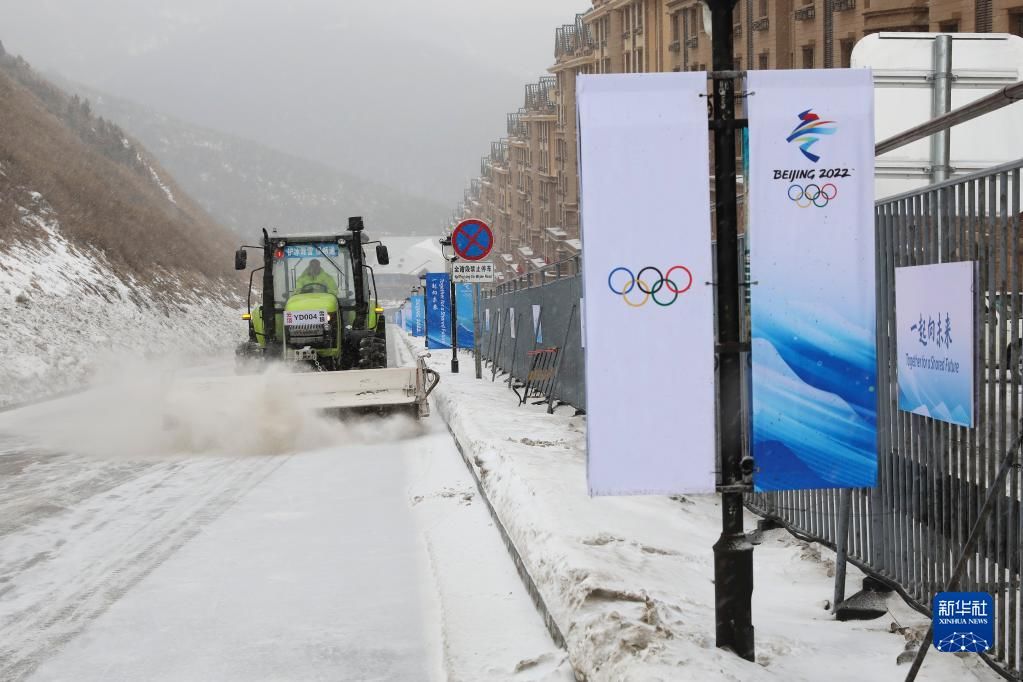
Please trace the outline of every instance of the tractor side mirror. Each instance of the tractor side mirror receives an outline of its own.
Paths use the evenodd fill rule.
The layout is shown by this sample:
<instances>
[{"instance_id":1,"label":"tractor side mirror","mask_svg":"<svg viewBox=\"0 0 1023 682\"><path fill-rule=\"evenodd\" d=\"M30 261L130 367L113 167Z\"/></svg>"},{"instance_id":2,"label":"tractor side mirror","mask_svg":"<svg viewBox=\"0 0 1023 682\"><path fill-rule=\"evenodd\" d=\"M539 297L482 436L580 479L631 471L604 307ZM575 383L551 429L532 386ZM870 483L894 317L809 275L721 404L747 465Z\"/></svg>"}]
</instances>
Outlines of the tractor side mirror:
<instances>
[{"instance_id":1,"label":"tractor side mirror","mask_svg":"<svg viewBox=\"0 0 1023 682\"><path fill-rule=\"evenodd\" d=\"M244 248L239 248L235 253L235 270L242 270L246 269L247 261L247 253Z\"/></svg>"},{"instance_id":2,"label":"tractor side mirror","mask_svg":"<svg viewBox=\"0 0 1023 682\"><path fill-rule=\"evenodd\" d=\"M389 257L388 250L386 246L382 244L378 244L376 247L377 262L381 265L389 265Z\"/></svg>"}]
</instances>

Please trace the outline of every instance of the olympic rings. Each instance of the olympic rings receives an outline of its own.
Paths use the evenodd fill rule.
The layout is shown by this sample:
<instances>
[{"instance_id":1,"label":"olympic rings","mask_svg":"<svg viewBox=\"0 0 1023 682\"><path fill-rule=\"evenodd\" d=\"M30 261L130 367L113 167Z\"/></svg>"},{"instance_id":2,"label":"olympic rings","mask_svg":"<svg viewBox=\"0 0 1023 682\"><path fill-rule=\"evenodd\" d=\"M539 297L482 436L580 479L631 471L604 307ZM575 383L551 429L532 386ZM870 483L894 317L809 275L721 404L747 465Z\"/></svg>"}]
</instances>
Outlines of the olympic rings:
<instances>
[{"instance_id":1,"label":"olympic rings","mask_svg":"<svg viewBox=\"0 0 1023 682\"><path fill-rule=\"evenodd\" d=\"M655 266L646 266L635 274L628 268L620 266L611 270L608 276L608 287L612 293L621 297L628 306L636 308L641 307L651 300L657 305L663 307L669 307L677 301L680 295L684 294L691 289L693 282L692 272L684 265L674 265L665 273ZM671 278L672 272L683 271L689 280L681 288ZM627 282L623 286L619 279L619 289L615 285L615 275L620 272L628 276ZM650 270L658 276L651 285L642 275ZM635 300L630 300L629 295L635 287L642 294L642 298ZM663 294L658 297L664 288L672 296L670 300Z\"/></svg>"},{"instance_id":2,"label":"olympic rings","mask_svg":"<svg viewBox=\"0 0 1023 682\"><path fill-rule=\"evenodd\" d=\"M813 183L809 183L805 187L797 184L790 185L787 191L788 198L801 208L807 208L812 205L822 208L828 205L830 201L836 198L838 193L837 187L832 183L827 183L822 186Z\"/></svg>"}]
</instances>

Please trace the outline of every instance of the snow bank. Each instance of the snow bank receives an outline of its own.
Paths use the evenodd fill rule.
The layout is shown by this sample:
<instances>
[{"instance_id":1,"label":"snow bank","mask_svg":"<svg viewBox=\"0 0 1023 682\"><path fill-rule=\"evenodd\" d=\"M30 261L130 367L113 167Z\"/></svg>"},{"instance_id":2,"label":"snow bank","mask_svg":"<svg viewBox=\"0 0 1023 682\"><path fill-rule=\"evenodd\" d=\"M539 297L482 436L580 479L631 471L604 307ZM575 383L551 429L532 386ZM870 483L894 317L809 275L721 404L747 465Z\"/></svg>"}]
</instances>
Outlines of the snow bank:
<instances>
[{"instance_id":1,"label":"snow bank","mask_svg":"<svg viewBox=\"0 0 1023 682\"><path fill-rule=\"evenodd\" d=\"M720 530L720 509L717 497L668 497L588 498L585 477L585 418L566 407L548 416L544 406L517 406L517 398L502 382L477 381L468 355L458 376L448 373L449 351L439 351L430 361L443 377L434 395L437 413L448 422L483 481L484 487L566 639L577 678L591 680L821 680L902 680L907 669L896 665L897 656L927 627L924 619L895 596L889 600L890 617L863 623L838 623L825 607L833 591L833 562L830 551L798 540L781 530L769 532L755 551L754 623L756 627L757 663L750 663L715 647L712 546ZM920 674L921 679L952 682L1000 679L979 660L932 653ZM847 593L855 592L863 575L850 566ZM418 351L422 342L397 332ZM756 520L748 514L747 528Z\"/></svg>"},{"instance_id":2,"label":"snow bank","mask_svg":"<svg viewBox=\"0 0 1023 682\"><path fill-rule=\"evenodd\" d=\"M0 255L0 406L27 401L82 386L100 369L106 368L116 375L124 358L148 357L174 362L229 353L242 332L236 309L220 298L200 295L172 277L157 278L154 285L144 285L118 273L101 253L73 246L61 233L58 218L39 193L25 192L20 221L33 235L8 243Z\"/></svg>"}]
</instances>

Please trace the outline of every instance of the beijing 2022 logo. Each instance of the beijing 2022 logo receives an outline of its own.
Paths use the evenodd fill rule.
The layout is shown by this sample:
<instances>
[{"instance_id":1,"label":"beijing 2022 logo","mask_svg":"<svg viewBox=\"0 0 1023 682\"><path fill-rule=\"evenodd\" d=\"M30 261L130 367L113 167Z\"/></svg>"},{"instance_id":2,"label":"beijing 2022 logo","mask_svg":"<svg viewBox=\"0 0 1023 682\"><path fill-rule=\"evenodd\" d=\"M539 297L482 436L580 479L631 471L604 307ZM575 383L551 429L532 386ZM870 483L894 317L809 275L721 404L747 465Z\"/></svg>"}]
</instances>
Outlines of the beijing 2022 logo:
<instances>
[{"instance_id":1,"label":"beijing 2022 logo","mask_svg":"<svg viewBox=\"0 0 1023 682\"><path fill-rule=\"evenodd\" d=\"M816 163L820 160L820 156L809 149L819 141L821 136L828 135L834 135L838 129L834 121L823 120L810 108L798 114L800 122L792 131L786 141L790 143L796 142L803 155L812 162Z\"/></svg>"},{"instance_id":2,"label":"beijing 2022 logo","mask_svg":"<svg viewBox=\"0 0 1023 682\"><path fill-rule=\"evenodd\" d=\"M838 197L840 179L853 177L853 169L847 167L801 168L779 169L773 170L773 181L788 181L784 191L788 199L800 208L818 207L825 208ZM823 119L810 108L798 114L799 123L786 138L787 143L796 143L801 154L807 159L815 164L822 158L811 149L822 137L836 134L838 130L835 121Z\"/></svg>"},{"instance_id":3,"label":"beijing 2022 logo","mask_svg":"<svg viewBox=\"0 0 1023 682\"><path fill-rule=\"evenodd\" d=\"M628 267L620 266L611 270L608 276L608 286L612 293L621 297L626 304L632 307L641 307L651 301L660 306L665 307L673 305L679 297L691 289L693 282L692 272L684 265L674 265L665 272L654 266L646 266L634 274ZM655 277L645 276L646 273L652 273Z\"/></svg>"}]
</instances>

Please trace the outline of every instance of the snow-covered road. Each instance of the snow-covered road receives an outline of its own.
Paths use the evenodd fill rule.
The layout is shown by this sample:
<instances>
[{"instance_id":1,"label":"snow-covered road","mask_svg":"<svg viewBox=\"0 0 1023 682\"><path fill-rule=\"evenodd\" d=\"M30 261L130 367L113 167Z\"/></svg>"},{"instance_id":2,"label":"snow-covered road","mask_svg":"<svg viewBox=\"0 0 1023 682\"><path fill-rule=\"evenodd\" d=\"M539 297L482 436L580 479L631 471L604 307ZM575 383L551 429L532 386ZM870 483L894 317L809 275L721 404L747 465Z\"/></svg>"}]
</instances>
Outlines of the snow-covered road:
<instances>
[{"instance_id":1,"label":"snow-covered road","mask_svg":"<svg viewBox=\"0 0 1023 682\"><path fill-rule=\"evenodd\" d=\"M25 435L24 424L44 424L56 432L76 423L96 400L84 395L0 415L0 680L571 680L564 653L554 646L522 585L443 423L437 417L420 424L382 420L371 426L337 425L337 434L315 447L282 455L97 456L94 442L56 452Z\"/></svg>"}]
</instances>

